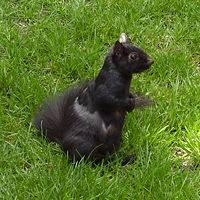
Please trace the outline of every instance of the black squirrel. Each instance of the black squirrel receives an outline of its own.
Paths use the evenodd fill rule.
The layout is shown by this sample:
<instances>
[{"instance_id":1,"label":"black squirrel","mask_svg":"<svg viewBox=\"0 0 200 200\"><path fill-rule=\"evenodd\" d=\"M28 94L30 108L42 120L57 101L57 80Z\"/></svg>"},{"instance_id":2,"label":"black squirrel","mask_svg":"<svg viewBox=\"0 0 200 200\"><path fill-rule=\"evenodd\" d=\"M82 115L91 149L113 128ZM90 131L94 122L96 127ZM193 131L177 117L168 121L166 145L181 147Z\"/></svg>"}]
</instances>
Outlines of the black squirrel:
<instances>
[{"instance_id":1,"label":"black squirrel","mask_svg":"<svg viewBox=\"0 0 200 200\"><path fill-rule=\"evenodd\" d=\"M102 68L100 72L94 81L82 83L78 86L72 87L61 95L52 100L45 102L34 118L34 126L51 141L58 143L69 156L72 160L79 161L83 156L97 163L103 159L108 154L114 153L119 147L122 140L122 130L126 113L131 112L134 108L146 106L152 102L148 98L131 94L129 90L132 77L132 74L142 72L150 67L153 63L153 59L148 56L143 50L129 43L126 34L122 33L119 40L113 45L107 55ZM122 165L126 164L133 156L128 156L122 163Z\"/></svg>"}]
</instances>

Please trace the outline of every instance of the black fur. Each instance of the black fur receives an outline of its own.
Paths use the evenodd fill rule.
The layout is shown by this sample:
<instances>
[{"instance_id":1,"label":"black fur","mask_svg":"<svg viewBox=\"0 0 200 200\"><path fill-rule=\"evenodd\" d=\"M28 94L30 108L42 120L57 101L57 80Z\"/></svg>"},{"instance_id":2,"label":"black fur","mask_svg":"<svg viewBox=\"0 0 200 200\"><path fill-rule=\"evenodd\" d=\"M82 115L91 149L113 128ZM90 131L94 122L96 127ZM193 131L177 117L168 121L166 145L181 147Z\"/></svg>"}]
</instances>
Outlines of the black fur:
<instances>
[{"instance_id":1,"label":"black fur","mask_svg":"<svg viewBox=\"0 0 200 200\"><path fill-rule=\"evenodd\" d=\"M150 102L148 98L144 98L138 95L132 95L129 91L129 89L133 73L139 73L149 68L154 61L141 49L127 42L120 43L118 40L110 50L106 58L103 66L97 78L93 81L82 84L80 86L74 87L65 92L60 96L43 104L42 108L39 110L34 119L34 124L37 129L45 134L49 140L60 144L65 152L73 159L78 161L83 157L89 158L94 161L97 162L101 161L107 154L111 154L118 149L122 140L121 134L125 118L126 112L130 112L136 107L141 107L149 104Z\"/></svg>"}]
</instances>

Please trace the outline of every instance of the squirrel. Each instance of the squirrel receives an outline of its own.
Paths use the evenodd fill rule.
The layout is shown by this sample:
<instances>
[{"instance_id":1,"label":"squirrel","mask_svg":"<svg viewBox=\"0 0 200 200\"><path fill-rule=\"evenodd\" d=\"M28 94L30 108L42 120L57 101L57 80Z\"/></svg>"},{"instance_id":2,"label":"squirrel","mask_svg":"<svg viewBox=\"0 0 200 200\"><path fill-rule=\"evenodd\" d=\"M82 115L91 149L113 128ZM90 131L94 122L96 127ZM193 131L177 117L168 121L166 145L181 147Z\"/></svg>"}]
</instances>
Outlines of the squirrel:
<instances>
[{"instance_id":1,"label":"squirrel","mask_svg":"<svg viewBox=\"0 0 200 200\"><path fill-rule=\"evenodd\" d=\"M58 97L45 102L37 112L34 118L33 122L36 128L51 141L60 145L65 153L73 160L80 161L83 157L93 161L95 163L99 163L108 154L112 154L119 149L122 139L122 129L124 124L126 113L130 112L134 109L149 105L152 101L148 98L140 95L130 93L129 89L133 74L142 72L148 69L154 62L142 49L129 43L126 34L122 33L118 41L116 41L109 51L105 59L103 66L98 75L93 81L83 83L78 86L73 86ZM123 166L132 158L134 158L135 154L128 156L122 163Z\"/></svg>"}]
</instances>

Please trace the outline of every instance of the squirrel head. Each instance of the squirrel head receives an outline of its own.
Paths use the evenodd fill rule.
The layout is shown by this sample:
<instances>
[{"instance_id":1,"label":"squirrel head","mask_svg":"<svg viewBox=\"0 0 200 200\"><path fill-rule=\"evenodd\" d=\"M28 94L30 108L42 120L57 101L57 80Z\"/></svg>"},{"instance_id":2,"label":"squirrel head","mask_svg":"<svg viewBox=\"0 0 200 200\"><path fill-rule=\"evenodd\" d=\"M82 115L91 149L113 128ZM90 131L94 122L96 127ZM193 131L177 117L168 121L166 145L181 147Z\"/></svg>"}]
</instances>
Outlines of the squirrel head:
<instances>
[{"instance_id":1,"label":"squirrel head","mask_svg":"<svg viewBox=\"0 0 200 200\"><path fill-rule=\"evenodd\" d=\"M128 42L128 39L125 33L122 33L120 36L119 41L116 41L111 51L112 61L116 66L119 71L123 73L128 74L139 73L144 71L150 67L153 63L154 62L152 58L145 53L142 49L136 46L135 46Z\"/></svg>"}]
</instances>

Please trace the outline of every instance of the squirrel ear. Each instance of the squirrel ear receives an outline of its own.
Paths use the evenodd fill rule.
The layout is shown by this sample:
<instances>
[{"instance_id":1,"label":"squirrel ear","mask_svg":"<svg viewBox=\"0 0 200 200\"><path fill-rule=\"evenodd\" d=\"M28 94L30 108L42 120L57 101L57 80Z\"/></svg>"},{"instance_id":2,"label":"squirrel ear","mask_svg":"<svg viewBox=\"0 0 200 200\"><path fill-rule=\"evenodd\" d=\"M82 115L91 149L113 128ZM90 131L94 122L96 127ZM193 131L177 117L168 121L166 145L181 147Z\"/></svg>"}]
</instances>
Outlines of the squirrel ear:
<instances>
[{"instance_id":1,"label":"squirrel ear","mask_svg":"<svg viewBox=\"0 0 200 200\"><path fill-rule=\"evenodd\" d=\"M124 48L122 44L118 41L116 41L114 45L114 52L113 52L115 56L120 57L121 57L121 56L123 53L123 48Z\"/></svg>"},{"instance_id":2,"label":"squirrel ear","mask_svg":"<svg viewBox=\"0 0 200 200\"><path fill-rule=\"evenodd\" d=\"M128 42L128 38L126 34L124 33L123 32L120 36L119 41L120 43L124 43Z\"/></svg>"}]
</instances>

